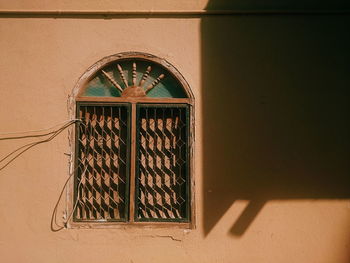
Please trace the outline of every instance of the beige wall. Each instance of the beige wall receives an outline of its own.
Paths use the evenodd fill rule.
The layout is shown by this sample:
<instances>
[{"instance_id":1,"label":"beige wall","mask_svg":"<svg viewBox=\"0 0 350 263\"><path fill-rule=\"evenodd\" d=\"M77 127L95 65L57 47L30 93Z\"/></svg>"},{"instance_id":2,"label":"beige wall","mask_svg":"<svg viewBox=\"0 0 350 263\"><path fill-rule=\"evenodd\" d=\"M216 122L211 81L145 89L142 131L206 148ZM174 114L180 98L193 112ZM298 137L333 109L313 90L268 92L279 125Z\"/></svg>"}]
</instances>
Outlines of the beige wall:
<instances>
[{"instance_id":1,"label":"beige wall","mask_svg":"<svg viewBox=\"0 0 350 263\"><path fill-rule=\"evenodd\" d=\"M52 142L37 146L21 156L0 172L0 254L3 262L259 262L350 262L350 241L349 145L348 105L349 93L349 39L347 35L349 20L346 16L242 16L202 18L128 18L104 19L0 18L0 133L46 128L69 119L66 107L67 98L82 73L91 65L105 56L126 51L148 52L168 60L182 73L194 92L196 103L196 129L195 164L197 228L193 230L169 229L71 229L54 232L50 231L51 213L68 173L68 158L64 153L70 152L66 131ZM84 1L81 6L62 1L24 3L12 1L1 5L1 9L60 9L102 9L113 8L107 0L98 6L92 1ZM203 9L206 3L199 1L178 3L168 2L173 9ZM4 156L25 141L0 141L0 156ZM135 2L128 6L120 4L120 9L151 8L142 3ZM62 205L58 213L60 219L64 210ZM156 0L154 5L166 9Z\"/></svg>"},{"instance_id":2,"label":"beige wall","mask_svg":"<svg viewBox=\"0 0 350 263\"><path fill-rule=\"evenodd\" d=\"M3 10L144 10L191 10L214 9L219 9L223 10L227 9L236 10L306 10L339 10L343 11L350 8L350 4L342 0L325 1L311 0L267 0L263 1L257 0L252 0L248 1L244 0L174 0L150 0L146 1L140 0L127 1L117 0L113 1L109 0L98 0L100 1L88 0L73 1L67 0L33 0L29 1L25 0L14 0L10 1L4 0L0 0L0 8Z\"/></svg>"},{"instance_id":3,"label":"beige wall","mask_svg":"<svg viewBox=\"0 0 350 263\"><path fill-rule=\"evenodd\" d=\"M40 10L44 9L53 10L57 9L66 10L173 10L196 9L202 9L206 6L207 0L180 1L168 0L164 0L160 1L156 0L148 1L137 0L131 1L126 1L116 0L118 1L102 0L97 1L89 0L74 1L62 0L58 1L50 0L36 0L32 1L20 0L11 1L1 0L0 3L1 8L5 10L19 9L28 10Z\"/></svg>"}]
</instances>

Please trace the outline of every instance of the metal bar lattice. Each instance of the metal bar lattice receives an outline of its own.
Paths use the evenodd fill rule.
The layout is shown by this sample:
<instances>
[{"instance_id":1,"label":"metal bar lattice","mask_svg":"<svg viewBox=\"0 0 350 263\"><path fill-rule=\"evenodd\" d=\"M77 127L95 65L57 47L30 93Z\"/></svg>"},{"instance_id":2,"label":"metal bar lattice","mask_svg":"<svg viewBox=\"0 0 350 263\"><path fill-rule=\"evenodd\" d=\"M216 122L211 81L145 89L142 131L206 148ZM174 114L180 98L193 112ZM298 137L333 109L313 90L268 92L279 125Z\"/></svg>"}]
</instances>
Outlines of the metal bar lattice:
<instances>
[{"instance_id":1,"label":"metal bar lattice","mask_svg":"<svg viewBox=\"0 0 350 263\"><path fill-rule=\"evenodd\" d=\"M188 105L139 105L137 117L137 159L136 182L136 208L135 221L188 221L189 201L188 157Z\"/></svg>"},{"instance_id":2,"label":"metal bar lattice","mask_svg":"<svg viewBox=\"0 0 350 263\"><path fill-rule=\"evenodd\" d=\"M129 133L129 113L128 106L124 105L94 105L78 104L77 110L78 116L82 121L77 130L77 146L76 161L77 173L75 183L75 200L76 204L75 221L126 221L128 217L128 193L129 153L128 149Z\"/></svg>"}]
</instances>

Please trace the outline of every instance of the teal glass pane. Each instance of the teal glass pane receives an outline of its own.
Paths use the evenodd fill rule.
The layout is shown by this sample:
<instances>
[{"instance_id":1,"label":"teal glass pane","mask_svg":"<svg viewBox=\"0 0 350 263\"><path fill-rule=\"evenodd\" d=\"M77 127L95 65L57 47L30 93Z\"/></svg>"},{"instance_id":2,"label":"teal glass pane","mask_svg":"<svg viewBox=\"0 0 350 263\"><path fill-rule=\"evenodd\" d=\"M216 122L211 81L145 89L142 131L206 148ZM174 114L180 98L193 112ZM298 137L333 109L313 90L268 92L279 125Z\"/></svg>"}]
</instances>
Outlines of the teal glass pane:
<instances>
[{"instance_id":1,"label":"teal glass pane","mask_svg":"<svg viewBox=\"0 0 350 263\"><path fill-rule=\"evenodd\" d=\"M136 86L139 86L142 77L146 71L148 66L153 67L148 77L142 86L144 90L150 85L162 74L166 75L154 88L147 92L146 97L161 98L187 98L187 96L179 81L168 71L163 67L153 62L135 59L133 60L120 60L102 69L123 89L127 88L117 68L117 63L122 67L124 76L128 86L132 86L132 65L134 61L137 67L136 72ZM120 97L121 93L103 74L101 69L88 83L82 95L82 96L105 97Z\"/></svg>"},{"instance_id":2,"label":"teal glass pane","mask_svg":"<svg viewBox=\"0 0 350 263\"><path fill-rule=\"evenodd\" d=\"M115 88L110 82L103 77L105 76L98 75L90 81L89 82L83 94L83 96L104 97L120 97L120 91Z\"/></svg>"}]
</instances>

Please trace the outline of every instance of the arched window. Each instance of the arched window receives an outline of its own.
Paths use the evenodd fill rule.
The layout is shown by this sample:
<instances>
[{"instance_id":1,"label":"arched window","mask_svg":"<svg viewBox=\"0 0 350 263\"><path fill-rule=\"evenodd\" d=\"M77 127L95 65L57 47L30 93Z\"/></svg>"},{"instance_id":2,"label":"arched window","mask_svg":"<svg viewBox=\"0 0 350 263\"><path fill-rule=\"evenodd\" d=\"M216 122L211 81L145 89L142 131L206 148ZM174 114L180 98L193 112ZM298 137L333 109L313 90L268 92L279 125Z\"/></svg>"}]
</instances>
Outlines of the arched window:
<instances>
[{"instance_id":1,"label":"arched window","mask_svg":"<svg viewBox=\"0 0 350 263\"><path fill-rule=\"evenodd\" d=\"M75 128L74 170L75 174L72 208L73 212L73 224L90 223L101 226L101 222L118 222L131 224L175 222L190 226L193 221L193 180L191 174L192 167L191 163L193 134L192 130L193 96L187 83L179 72L167 61L148 54L133 52L116 54L105 58L93 65L80 79L75 90L75 116L82 120Z\"/></svg>"}]
</instances>

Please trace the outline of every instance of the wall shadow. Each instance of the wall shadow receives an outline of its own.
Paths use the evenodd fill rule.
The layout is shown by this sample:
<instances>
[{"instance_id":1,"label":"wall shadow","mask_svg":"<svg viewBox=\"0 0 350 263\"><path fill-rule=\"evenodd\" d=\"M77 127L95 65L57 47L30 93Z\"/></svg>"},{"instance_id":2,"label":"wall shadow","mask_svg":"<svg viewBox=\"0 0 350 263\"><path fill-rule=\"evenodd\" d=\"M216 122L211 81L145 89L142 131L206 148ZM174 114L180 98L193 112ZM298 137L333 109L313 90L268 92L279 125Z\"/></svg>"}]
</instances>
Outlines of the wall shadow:
<instances>
[{"instance_id":1,"label":"wall shadow","mask_svg":"<svg viewBox=\"0 0 350 263\"><path fill-rule=\"evenodd\" d=\"M251 10L257 10L259 11L264 10L291 11L317 11L315 10L331 11L338 10L343 11L350 8L350 2L342 0L332 0L334 1L326 0L263 0L265 1L257 0L209 0L206 9L209 10Z\"/></svg>"},{"instance_id":2,"label":"wall shadow","mask_svg":"<svg viewBox=\"0 0 350 263\"><path fill-rule=\"evenodd\" d=\"M243 235L268 200L299 199L350 199L350 126L349 122L350 102L350 34L350 16L342 15L334 15L254 16L212 16L204 17L201 22L202 44L202 75L203 161L204 231L206 236L234 202L239 199L250 200L249 204L232 227L230 234L238 236ZM208 5L208 9L219 9L228 8L225 1L211 1Z\"/></svg>"}]
</instances>

